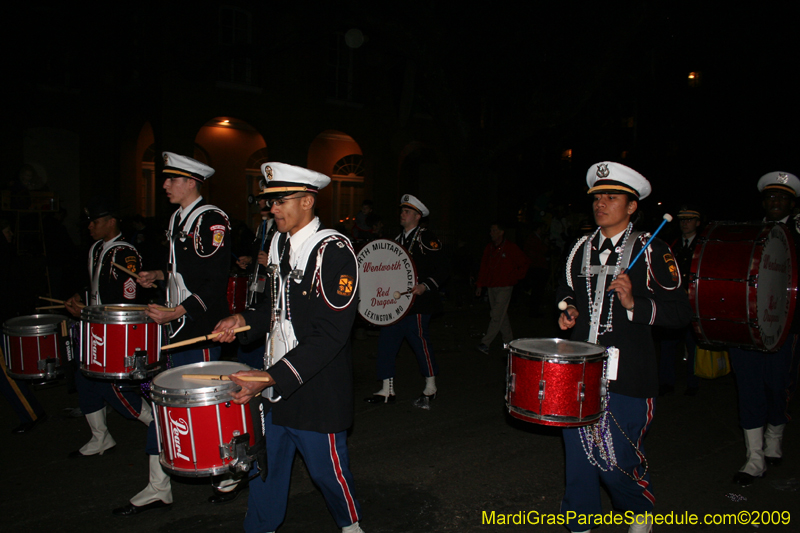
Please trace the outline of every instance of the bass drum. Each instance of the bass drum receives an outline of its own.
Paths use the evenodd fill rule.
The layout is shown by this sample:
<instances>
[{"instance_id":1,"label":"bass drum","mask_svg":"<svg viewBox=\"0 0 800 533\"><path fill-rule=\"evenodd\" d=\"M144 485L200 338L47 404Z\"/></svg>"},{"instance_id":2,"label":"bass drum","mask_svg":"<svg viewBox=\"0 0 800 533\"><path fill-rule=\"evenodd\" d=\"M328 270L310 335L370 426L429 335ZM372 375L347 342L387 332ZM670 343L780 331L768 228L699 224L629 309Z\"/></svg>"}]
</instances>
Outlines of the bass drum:
<instances>
[{"instance_id":1,"label":"bass drum","mask_svg":"<svg viewBox=\"0 0 800 533\"><path fill-rule=\"evenodd\" d=\"M777 351L786 340L794 316L797 294L797 270L795 244L789 229L782 224L713 222L700 234L692 262L689 289L689 298L694 311L693 326L701 344L732 346L767 352Z\"/></svg>"}]
</instances>

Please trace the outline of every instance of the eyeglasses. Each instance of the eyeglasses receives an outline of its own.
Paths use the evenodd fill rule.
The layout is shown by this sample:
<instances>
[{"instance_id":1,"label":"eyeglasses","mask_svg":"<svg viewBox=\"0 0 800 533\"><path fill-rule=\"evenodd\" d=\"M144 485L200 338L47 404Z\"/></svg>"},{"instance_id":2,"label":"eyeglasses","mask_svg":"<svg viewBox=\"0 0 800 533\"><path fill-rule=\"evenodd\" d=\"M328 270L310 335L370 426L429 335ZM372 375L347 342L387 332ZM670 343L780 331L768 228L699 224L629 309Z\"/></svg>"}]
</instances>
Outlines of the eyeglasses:
<instances>
[{"instance_id":1,"label":"eyeglasses","mask_svg":"<svg viewBox=\"0 0 800 533\"><path fill-rule=\"evenodd\" d=\"M290 200L304 198L304 194L299 196L288 197L270 200L267 200L267 206L271 208L272 206L276 205L280 207L281 206L286 202Z\"/></svg>"}]
</instances>

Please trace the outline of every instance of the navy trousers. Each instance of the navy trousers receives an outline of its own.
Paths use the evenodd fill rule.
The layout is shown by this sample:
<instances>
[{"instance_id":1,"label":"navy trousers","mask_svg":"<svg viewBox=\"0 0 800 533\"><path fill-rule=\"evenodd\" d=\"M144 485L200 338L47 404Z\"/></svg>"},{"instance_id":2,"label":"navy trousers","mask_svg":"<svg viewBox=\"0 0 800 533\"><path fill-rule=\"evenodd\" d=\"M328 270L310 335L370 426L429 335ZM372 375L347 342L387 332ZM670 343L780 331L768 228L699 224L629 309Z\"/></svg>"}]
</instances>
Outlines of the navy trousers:
<instances>
[{"instance_id":1,"label":"navy trousers","mask_svg":"<svg viewBox=\"0 0 800 533\"><path fill-rule=\"evenodd\" d=\"M582 445L578 428L565 428L563 432L566 462L566 487L561 506L561 513L572 511L582 516L602 514L601 497L601 483L606 486L615 509L641 514L652 511L655 501L651 486L649 469L645 472L645 459L643 442L653 418L655 407L655 398L636 398L609 393L610 410L619 425L613 419L609 420L615 455L618 466L605 472L590 463ZM577 519L566 525L572 531L581 531L593 528L593 524L579 523ZM594 455L599 464L608 468L595 449ZM623 473L619 468L633 476L636 480ZM637 445L636 450L631 443Z\"/></svg>"},{"instance_id":2,"label":"navy trousers","mask_svg":"<svg viewBox=\"0 0 800 533\"><path fill-rule=\"evenodd\" d=\"M429 333L429 326L431 315L412 314L394 324L382 327L379 334L377 365L377 378L381 380L395 377L396 360L397 354L402 344L403 340L407 339L415 354L421 374L426 377L436 376L438 372L438 366L435 359Z\"/></svg>"},{"instance_id":3,"label":"navy trousers","mask_svg":"<svg viewBox=\"0 0 800 533\"><path fill-rule=\"evenodd\" d=\"M346 527L360 520L360 503L355 499L353 479L349 466L349 458L346 440L346 431L329 434L295 429L272 424L272 411L265 416L268 470L268 477L263 483L259 476L250 481L248 507L243 527L247 533L260 533L274 531L284 522L287 507L291 475L295 452L300 451L312 480L322 493L328 508L333 516L338 527Z\"/></svg>"},{"instance_id":4,"label":"navy trousers","mask_svg":"<svg viewBox=\"0 0 800 533\"><path fill-rule=\"evenodd\" d=\"M762 427L768 423L772 425L784 424L788 421L787 408L791 389L797 376L796 348L798 335L790 335L783 346L776 353L764 353L733 348L729 349L731 364L735 374L738 391L740 424L743 429L753 429Z\"/></svg>"}]
</instances>

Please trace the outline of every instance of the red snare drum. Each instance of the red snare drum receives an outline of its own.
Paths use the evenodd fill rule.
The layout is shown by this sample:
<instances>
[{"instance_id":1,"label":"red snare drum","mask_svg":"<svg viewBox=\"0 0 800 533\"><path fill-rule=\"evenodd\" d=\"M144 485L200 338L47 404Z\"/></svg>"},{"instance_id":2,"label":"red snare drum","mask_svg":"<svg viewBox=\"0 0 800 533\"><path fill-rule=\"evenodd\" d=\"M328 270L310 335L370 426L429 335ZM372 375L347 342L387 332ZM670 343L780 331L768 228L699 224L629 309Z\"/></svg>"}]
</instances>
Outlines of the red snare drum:
<instances>
[{"instance_id":1,"label":"red snare drum","mask_svg":"<svg viewBox=\"0 0 800 533\"><path fill-rule=\"evenodd\" d=\"M577 427L591 424L598 420L604 409L606 393L604 374L604 364L607 358L605 348L594 344L558 339L535 339L527 338L514 340L507 345L509 353L506 400L510 415L521 420L549 426Z\"/></svg>"},{"instance_id":2,"label":"red snare drum","mask_svg":"<svg viewBox=\"0 0 800 533\"><path fill-rule=\"evenodd\" d=\"M246 309L247 295L249 276L245 274L237 274L229 276L227 291L227 298L229 305L230 314L240 313Z\"/></svg>"},{"instance_id":3,"label":"red snare drum","mask_svg":"<svg viewBox=\"0 0 800 533\"><path fill-rule=\"evenodd\" d=\"M795 310L797 282L794 241L788 228L781 224L740 224L728 222L713 222L699 236L692 262L689 296L694 312L693 325L701 343L727 345L762 351L775 351L782 346L789 332Z\"/></svg>"},{"instance_id":4,"label":"red snare drum","mask_svg":"<svg viewBox=\"0 0 800 533\"><path fill-rule=\"evenodd\" d=\"M183 378L183 374L204 374L227 375L244 370L252 370L248 366L233 362L220 361L199 363L173 368L154 377L151 388L160 453L160 461L165 470L175 474L192 477L222 474L228 472L236 459L225 452L225 446L230 444L236 436L248 434L250 447L255 443L254 434L248 406L232 403L232 394L241 388L231 381L214 381Z\"/></svg>"},{"instance_id":5,"label":"red snare drum","mask_svg":"<svg viewBox=\"0 0 800 533\"><path fill-rule=\"evenodd\" d=\"M81 370L86 376L108 379L141 379L145 376L132 375L135 371L142 372L142 366L158 362L161 345L161 327L144 313L141 306L130 304L88 306L81 310ZM140 360L137 365L137 356Z\"/></svg>"},{"instance_id":6,"label":"red snare drum","mask_svg":"<svg viewBox=\"0 0 800 533\"><path fill-rule=\"evenodd\" d=\"M51 380L57 378L61 371L61 360L63 347L61 325L65 318L58 315L32 315L12 318L3 324L5 362L8 369L8 373L12 378L30 380Z\"/></svg>"}]
</instances>

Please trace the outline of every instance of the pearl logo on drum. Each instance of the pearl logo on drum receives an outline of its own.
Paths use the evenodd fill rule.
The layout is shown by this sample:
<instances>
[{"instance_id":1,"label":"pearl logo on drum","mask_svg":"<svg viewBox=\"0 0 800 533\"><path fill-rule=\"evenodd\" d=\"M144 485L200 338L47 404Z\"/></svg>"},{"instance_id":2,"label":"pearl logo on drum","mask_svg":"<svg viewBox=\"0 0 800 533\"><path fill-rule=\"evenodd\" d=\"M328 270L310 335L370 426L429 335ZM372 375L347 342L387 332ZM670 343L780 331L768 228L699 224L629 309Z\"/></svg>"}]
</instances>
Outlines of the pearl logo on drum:
<instances>
[{"instance_id":1,"label":"pearl logo on drum","mask_svg":"<svg viewBox=\"0 0 800 533\"><path fill-rule=\"evenodd\" d=\"M179 458L189 461L189 457L182 454L181 450L181 436L185 436L189 434L189 430L187 422L183 418L175 419L171 411L169 414L170 427L169 432L172 439L175 455Z\"/></svg>"}]
</instances>

